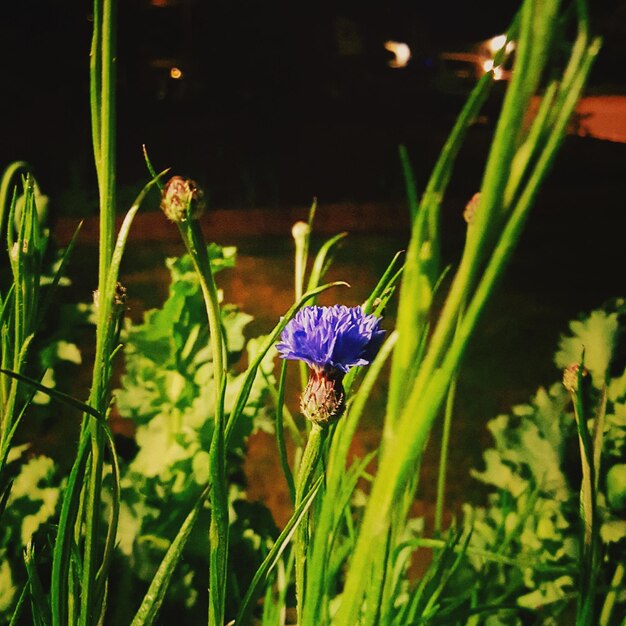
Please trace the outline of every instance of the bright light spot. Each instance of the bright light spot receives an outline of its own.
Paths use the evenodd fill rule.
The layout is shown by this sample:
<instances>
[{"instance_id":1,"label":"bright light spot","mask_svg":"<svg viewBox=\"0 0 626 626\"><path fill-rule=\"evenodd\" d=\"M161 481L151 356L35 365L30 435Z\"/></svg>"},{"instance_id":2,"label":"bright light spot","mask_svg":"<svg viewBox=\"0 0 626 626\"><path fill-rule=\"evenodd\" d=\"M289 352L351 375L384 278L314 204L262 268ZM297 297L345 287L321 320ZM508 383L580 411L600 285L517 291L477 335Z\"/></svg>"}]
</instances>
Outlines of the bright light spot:
<instances>
[{"instance_id":1,"label":"bright light spot","mask_svg":"<svg viewBox=\"0 0 626 626\"><path fill-rule=\"evenodd\" d=\"M506 35L502 34L504 35L499 35L492 38L488 41L487 45L491 53L494 54L505 46L506 40Z\"/></svg>"},{"instance_id":2,"label":"bright light spot","mask_svg":"<svg viewBox=\"0 0 626 626\"><path fill-rule=\"evenodd\" d=\"M173 79L177 80L182 78L183 74L183 72L177 67L172 67L170 70L170 77Z\"/></svg>"},{"instance_id":3,"label":"bright light spot","mask_svg":"<svg viewBox=\"0 0 626 626\"><path fill-rule=\"evenodd\" d=\"M483 61L482 66L484 72L487 73L493 70L493 79L497 81L504 79L504 72L502 66L498 66L494 68L494 63L493 59L488 59Z\"/></svg>"},{"instance_id":4,"label":"bright light spot","mask_svg":"<svg viewBox=\"0 0 626 626\"><path fill-rule=\"evenodd\" d=\"M392 68L402 68L407 65L411 57L411 52L409 46L405 43L393 41L388 41L384 43L385 49L394 54L396 58L389 60L388 65Z\"/></svg>"}]
</instances>

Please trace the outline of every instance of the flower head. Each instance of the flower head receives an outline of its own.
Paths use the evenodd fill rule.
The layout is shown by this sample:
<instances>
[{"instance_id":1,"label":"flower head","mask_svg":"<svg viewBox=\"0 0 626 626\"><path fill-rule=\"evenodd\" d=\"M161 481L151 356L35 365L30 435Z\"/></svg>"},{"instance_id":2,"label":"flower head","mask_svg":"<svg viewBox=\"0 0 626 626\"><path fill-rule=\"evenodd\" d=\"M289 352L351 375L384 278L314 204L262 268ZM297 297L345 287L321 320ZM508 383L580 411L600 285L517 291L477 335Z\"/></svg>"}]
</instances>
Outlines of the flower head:
<instances>
[{"instance_id":1,"label":"flower head","mask_svg":"<svg viewBox=\"0 0 626 626\"><path fill-rule=\"evenodd\" d=\"M383 341L384 331L380 329L380 318L373 315L366 315L360 307L334 306L330 307L309 306L300 310L286 326L281 336L281 342L276 346L280 356L285 359L300 360L310 365L311 372L307 386L302 395L300 406L303 414L312 422L320 426L325 426L342 415L345 409L345 395L342 383L344 375L353 367L370 364Z\"/></svg>"},{"instance_id":2,"label":"flower head","mask_svg":"<svg viewBox=\"0 0 626 626\"><path fill-rule=\"evenodd\" d=\"M366 315L360 307L348 307L341 304L330 307L311 306L301 309L282 331L281 342L276 346L281 358L303 361L315 370L329 370L346 374L352 367L370 364L382 343L385 331L380 329L380 318L373 315Z\"/></svg>"},{"instance_id":3,"label":"flower head","mask_svg":"<svg viewBox=\"0 0 626 626\"><path fill-rule=\"evenodd\" d=\"M203 192L192 179L185 179L179 176L173 176L166 184L162 192L161 207L167 218L174 222L184 222L190 219L198 219L202 214L205 207Z\"/></svg>"}]
</instances>

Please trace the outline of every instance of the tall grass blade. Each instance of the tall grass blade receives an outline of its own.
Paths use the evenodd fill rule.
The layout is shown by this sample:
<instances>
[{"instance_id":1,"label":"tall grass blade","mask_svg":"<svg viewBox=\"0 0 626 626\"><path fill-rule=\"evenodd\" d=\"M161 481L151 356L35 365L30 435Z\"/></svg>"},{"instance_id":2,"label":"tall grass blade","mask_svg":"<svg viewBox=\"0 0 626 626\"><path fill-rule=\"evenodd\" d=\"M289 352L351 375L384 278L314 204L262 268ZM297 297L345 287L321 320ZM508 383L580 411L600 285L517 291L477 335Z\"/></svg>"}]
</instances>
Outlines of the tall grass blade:
<instances>
[{"instance_id":1,"label":"tall grass blade","mask_svg":"<svg viewBox=\"0 0 626 626\"><path fill-rule=\"evenodd\" d=\"M36 569L34 555L34 549L30 541L24 552L24 562L26 567L28 578L28 583L30 594L32 613L34 626L48 626L50 622L49 610L39 575Z\"/></svg>"},{"instance_id":2,"label":"tall grass blade","mask_svg":"<svg viewBox=\"0 0 626 626\"><path fill-rule=\"evenodd\" d=\"M176 536L166 553L130 626L149 626L154 623L176 566L180 559L186 543L190 535L199 513L209 493L208 486L201 495L193 508L187 516Z\"/></svg>"}]
</instances>

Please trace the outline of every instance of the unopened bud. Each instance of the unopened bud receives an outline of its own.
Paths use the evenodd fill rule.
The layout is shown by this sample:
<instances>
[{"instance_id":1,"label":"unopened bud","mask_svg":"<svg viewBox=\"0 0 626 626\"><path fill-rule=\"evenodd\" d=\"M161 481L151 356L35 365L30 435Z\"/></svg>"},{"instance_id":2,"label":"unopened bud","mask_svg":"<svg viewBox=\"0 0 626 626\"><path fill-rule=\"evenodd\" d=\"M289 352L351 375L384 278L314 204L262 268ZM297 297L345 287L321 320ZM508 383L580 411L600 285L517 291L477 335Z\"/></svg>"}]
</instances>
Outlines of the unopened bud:
<instances>
[{"instance_id":1,"label":"unopened bud","mask_svg":"<svg viewBox=\"0 0 626 626\"><path fill-rule=\"evenodd\" d=\"M580 364L578 363L574 363L566 367L563 373L563 384L566 390L571 393L576 393L578 389L578 385ZM582 373L582 377L586 377L588 374L588 370L583 367Z\"/></svg>"},{"instance_id":2,"label":"unopened bud","mask_svg":"<svg viewBox=\"0 0 626 626\"><path fill-rule=\"evenodd\" d=\"M308 223L303 221L298 221L293 225L292 230L292 236L296 242L301 241L310 234L310 227Z\"/></svg>"},{"instance_id":3,"label":"unopened bud","mask_svg":"<svg viewBox=\"0 0 626 626\"><path fill-rule=\"evenodd\" d=\"M331 372L313 369L306 387L301 397L300 408L305 417L315 424L324 426L341 417L345 409L345 396L342 384L342 377Z\"/></svg>"},{"instance_id":4,"label":"unopened bud","mask_svg":"<svg viewBox=\"0 0 626 626\"><path fill-rule=\"evenodd\" d=\"M187 221L189 219L198 219L202 214L205 207L203 191L199 188L193 180L184 178L179 176L173 176L166 184L163 190L160 206L167 218L174 222L178 223Z\"/></svg>"},{"instance_id":5,"label":"unopened bud","mask_svg":"<svg viewBox=\"0 0 626 626\"><path fill-rule=\"evenodd\" d=\"M481 194L480 192L476 192L467 204L464 210L463 215L464 219L468 225L473 223L478 205L480 201Z\"/></svg>"}]
</instances>

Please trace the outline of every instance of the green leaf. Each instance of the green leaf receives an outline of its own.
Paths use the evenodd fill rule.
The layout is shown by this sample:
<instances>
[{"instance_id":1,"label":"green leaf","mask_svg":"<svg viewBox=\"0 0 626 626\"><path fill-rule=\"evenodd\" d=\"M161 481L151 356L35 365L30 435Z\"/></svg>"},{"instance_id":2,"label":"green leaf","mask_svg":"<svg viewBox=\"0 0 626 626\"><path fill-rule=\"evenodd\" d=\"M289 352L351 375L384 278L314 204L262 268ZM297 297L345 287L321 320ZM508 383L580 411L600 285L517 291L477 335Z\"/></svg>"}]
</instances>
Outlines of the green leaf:
<instances>
[{"instance_id":1,"label":"green leaf","mask_svg":"<svg viewBox=\"0 0 626 626\"><path fill-rule=\"evenodd\" d=\"M594 386L599 389L604 385L607 375L612 352L615 344L618 325L618 318L617 313L608 313L602 309L593 311L590 315L580 320L572 321L569 326L571 334L567 336L562 336L559 345L559 350L555 356L555 363L561 370L574 363L579 363L583 349L585 354L585 366L591 375Z\"/></svg>"}]
</instances>

